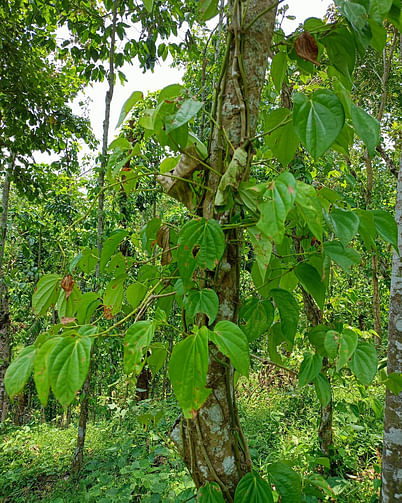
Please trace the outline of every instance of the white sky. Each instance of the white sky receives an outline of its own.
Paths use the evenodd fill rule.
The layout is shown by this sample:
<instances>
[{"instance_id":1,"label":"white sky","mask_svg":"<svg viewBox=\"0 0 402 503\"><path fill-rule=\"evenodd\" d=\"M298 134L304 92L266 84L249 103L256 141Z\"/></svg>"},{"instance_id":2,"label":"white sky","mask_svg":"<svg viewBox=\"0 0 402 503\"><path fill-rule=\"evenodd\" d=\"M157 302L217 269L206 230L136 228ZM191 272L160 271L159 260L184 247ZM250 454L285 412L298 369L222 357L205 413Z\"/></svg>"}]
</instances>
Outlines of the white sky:
<instances>
[{"instance_id":1,"label":"white sky","mask_svg":"<svg viewBox=\"0 0 402 503\"><path fill-rule=\"evenodd\" d=\"M171 57L164 62L156 63L154 72L149 71L143 73L136 59L130 64L126 64L122 69L128 80L123 87L118 78L115 87L111 108L109 138L109 143L116 134L115 127L123 104L133 91L138 90L145 94L161 89L167 85L180 82L184 71L170 68ZM323 17L332 0L287 0L288 8L287 15L297 17L294 21L286 19L281 26L287 34L293 32L299 24L309 17ZM101 141L105 106L105 94L108 86L106 80L102 83L96 83L86 89L83 97L89 100L89 116L93 130L97 138ZM73 103L73 112L78 115L83 115L83 110L77 103L82 100L82 96ZM47 162L49 158L45 155L35 155L36 162ZM217 18L211 20L211 27L215 26Z\"/></svg>"}]
</instances>

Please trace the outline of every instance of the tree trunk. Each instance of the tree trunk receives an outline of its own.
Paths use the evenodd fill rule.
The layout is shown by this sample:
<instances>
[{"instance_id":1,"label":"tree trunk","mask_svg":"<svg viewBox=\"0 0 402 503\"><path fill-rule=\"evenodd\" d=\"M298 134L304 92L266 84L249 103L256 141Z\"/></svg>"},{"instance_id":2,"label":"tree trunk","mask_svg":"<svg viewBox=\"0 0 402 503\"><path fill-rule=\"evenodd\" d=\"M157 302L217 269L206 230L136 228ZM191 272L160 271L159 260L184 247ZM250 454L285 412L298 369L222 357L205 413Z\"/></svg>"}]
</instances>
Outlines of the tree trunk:
<instances>
[{"instance_id":1,"label":"tree trunk","mask_svg":"<svg viewBox=\"0 0 402 503\"><path fill-rule=\"evenodd\" d=\"M103 126L103 137L100 170L98 180L98 188L100 192L98 198L97 246L99 257L101 256L103 237L104 223L104 182L107 157L108 138L110 117L110 110L114 87L114 80L115 76L114 67L115 42L119 0L115 0L113 4L112 21L111 38L109 56L109 75L108 82L109 86L105 98L105 116ZM83 397L81 403L78 430L77 445L71 469L72 473L76 473L81 471L83 460L87 421L88 421L88 404L90 387L91 367L83 386ZM96 267L96 278L99 278L100 272L100 260L98 260Z\"/></svg>"},{"instance_id":2,"label":"tree trunk","mask_svg":"<svg viewBox=\"0 0 402 503\"><path fill-rule=\"evenodd\" d=\"M5 174L2 197L2 210L0 222L0 412L1 422L5 421L8 411L8 398L5 390L4 379L7 368L9 364L10 356L10 342L9 338L10 326L10 318L8 298L8 291L7 286L4 281L4 270L3 265L4 255L7 233L7 227L8 209L10 189L11 179L11 172ZM15 160L13 155L10 164L10 172L13 169Z\"/></svg>"},{"instance_id":3,"label":"tree trunk","mask_svg":"<svg viewBox=\"0 0 402 503\"><path fill-rule=\"evenodd\" d=\"M402 392L397 396L387 390L385 407L383 453L382 474L382 503L400 503L402 499ZM389 313L388 342L388 359L387 366L388 374L402 372L402 154L401 156L397 190L396 209L395 214L398 227L398 239L399 255L394 251L393 257Z\"/></svg>"},{"instance_id":4,"label":"tree trunk","mask_svg":"<svg viewBox=\"0 0 402 503\"><path fill-rule=\"evenodd\" d=\"M215 172L223 174L234 149L242 147L247 153L249 167L252 155L250 140L255 133L261 92L264 81L276 13L276 2L272 0L252 0L245 2L234 0L231 4L231 16L223 71L218 82L216 106L212 109L217 125L212 132L210 146L210 163L215 171L209 171L207 184L210 190L206 192L200 213L205 219L216 218L222 225L228 222L234 210L216 215L214 211L214 201L220 177ZM218 483L226 501L232 501L238 481L252 468L247 445L242 432L237 411L233 382L233 369L218 362L225 358L210 345L210 359L206 386L213 389L207 400L192 420L179 419L174 426L171 436L182 455L198 488L210 480ZM225 319L237 323L239 302L240 252L241 232L237 230L226 231L226 250L215 275L208 277L205 283L216 291L220 304L218 320ZM248 179L248 167L242 174L242 180Z\"/></svg>"}]
</instances>

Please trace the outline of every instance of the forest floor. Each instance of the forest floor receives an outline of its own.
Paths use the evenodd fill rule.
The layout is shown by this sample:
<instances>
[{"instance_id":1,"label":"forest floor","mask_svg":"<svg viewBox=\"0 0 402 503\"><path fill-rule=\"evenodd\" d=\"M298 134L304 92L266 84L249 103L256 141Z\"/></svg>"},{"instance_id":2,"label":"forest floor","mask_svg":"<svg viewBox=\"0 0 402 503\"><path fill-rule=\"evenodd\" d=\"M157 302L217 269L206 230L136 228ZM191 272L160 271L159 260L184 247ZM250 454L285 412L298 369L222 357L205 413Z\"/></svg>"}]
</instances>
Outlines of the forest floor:
<instances>
[{"instance_id":1,"label":"forest floor","mask_svg":"<svg viewBox=\"0 0 402 503\"><path fill-rule=\"evenodd\" d=\"M76 440L76 428L73 424L63 429L53 424L40 424L35 420L21 428L6 423L0 431L0 503L32 503L41 501L51 503L115 503L119 502L176 503L190 501L194 491L192 482L177 453L172 449L168 439L168 431L178 413L177 404L172 400L146 400L138 404L109 402L102 419L89 423L87 436L85 463L79 478L70 478L69 471ZM323 475L331 487L322 498L306 497L305 502L327 501L345 503L377 503L381 460L383 389L372 385L369 391L358 385L345 387L342 382L333 383L335 399L334 414L335 453L331 461L332 470L328 470L329 460L320 455L316 433L319 414L319 404L312 387L297 390L297 383L278 372L273 379L271 371L254 374L249 381L243 380L238 384L239 409L242 423L249 445L255 468L265 477L270 463L280 460L289 464L300 473L305 480L314 473ZM320 486L320 475L313 475Z\"/></svg>"}]
</instances>

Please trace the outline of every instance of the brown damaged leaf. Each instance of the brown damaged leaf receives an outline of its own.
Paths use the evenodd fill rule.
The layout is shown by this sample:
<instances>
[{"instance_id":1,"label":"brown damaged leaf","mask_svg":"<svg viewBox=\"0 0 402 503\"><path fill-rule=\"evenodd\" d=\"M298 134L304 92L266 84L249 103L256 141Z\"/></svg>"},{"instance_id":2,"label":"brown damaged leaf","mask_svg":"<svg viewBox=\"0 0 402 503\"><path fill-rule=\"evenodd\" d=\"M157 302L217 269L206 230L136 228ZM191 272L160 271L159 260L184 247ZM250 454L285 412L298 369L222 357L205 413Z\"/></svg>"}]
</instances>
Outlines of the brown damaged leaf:
<instances>
[{"instance_id":1,"label":"brown damaged leaf","mask_svg":"<svg viewBox=\"0 0 402 503\"><path fill-rule=\"evenodd\" d=\"M105 306L104 304L103 309L104 307L104 318L108 320L110 320L115 316L112 314L113 306Z\"/></svg>"},{"instance_id":2,"label":"brown damaged leaf","mask_svg":"<svg viewBox=\"0 0 402 503\"><path fill-rule=\"evenodd\" d=\"M61 286L65 292L66 299L68 299L68 298L72 292L74 285L74 281L72 276L71 275L67 275L62 279Z\"/></svg>"},{"instance_id":3,"label":"brown damaged leaf","mask_svg":"<svg viewBox=\"0 0 402 503\"><path fill-rule=\"evenodd\" d=\"M170 228L166 225L162 225L159 229L156 236L156 242L163 250L161 260L161 265L163 266L168 264L172 262L172 255L170 247Z\"/></svg>"},{"instance_id":4,"label":"brown damaged leaf","mask_svg":"<svg viewBox=\"0 0 402 503\"><path fill-rule=\"evenodd\" d=\"M192 180L192 175L194 171L203 169L198 153L194 145L191 145L185 149L176 167L171 171L157 177L158 182L160 183L167 194L185 205L189 210L195 210L196 204L191 184L185 180Z\"/></svg>"},{"instance_id":5,"label":"brown damaged leaf","mask_svg":"<svg viewBox=\"0 0 402 503\"><path fill-rule=\"evenodd\" d=\"M317 59L318 55L318 47L316 42L313 36L308 32L302 32L298 37L295 42L295 50L298 56L319 66Z\"/></svg>"},{"instance_id":6,"label":"brown damaged leaf","mask_svg":"<svg viewBox=\"0 0 402 503\"><path fill-rule=\"evenodd\" d=\"M61 319L61 323L62 325L66 325L75 321L76 321L76 318L74 317L62 317Z\"/></svg>"}]
</instances>

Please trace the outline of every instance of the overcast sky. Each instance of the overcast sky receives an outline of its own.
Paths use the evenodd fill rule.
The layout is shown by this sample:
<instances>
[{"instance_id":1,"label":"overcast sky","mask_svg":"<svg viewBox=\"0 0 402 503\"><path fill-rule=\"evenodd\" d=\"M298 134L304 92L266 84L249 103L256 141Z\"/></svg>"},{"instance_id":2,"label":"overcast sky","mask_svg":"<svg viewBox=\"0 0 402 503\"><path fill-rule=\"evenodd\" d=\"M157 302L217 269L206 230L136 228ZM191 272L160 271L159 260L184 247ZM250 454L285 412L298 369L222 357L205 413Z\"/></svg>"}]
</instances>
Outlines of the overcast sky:
<instances>
[{"instance_id":1,"label":"overcast sky","mask_svg":"<svg viewBox=\"0 0 402 503\"><path fill-rule=\"evenodd\" d=\"M123 87L117 79L112 102L109 136L109 143L116 134L115 127L123 104L133 91L137 90L142 91L145 95L149 92L155 91L173 83L181 82L183 70L170 68L171 59L156 65L153 74L150 70L143 74L135 58L132 64L126 64L122 69L128 80ZM289 7L287 15L296 17L294 21L285 19L282 26L287 34L293 32L299 24L309 17L323 17L331 0L286 0ZM105 95L107 88L107 82L93 84L87 88L84 97L89 100L89 117L96 137L101 141L104 116L105 102ZM83 99L82 95L73 103L73 111L78 115L83 115L83 109L78 103ZM35 155L36 161L47 162L46 156ZM210 22L212 27L216 25L217 20L215 19Z\"/></svg>"}]
</instances>

